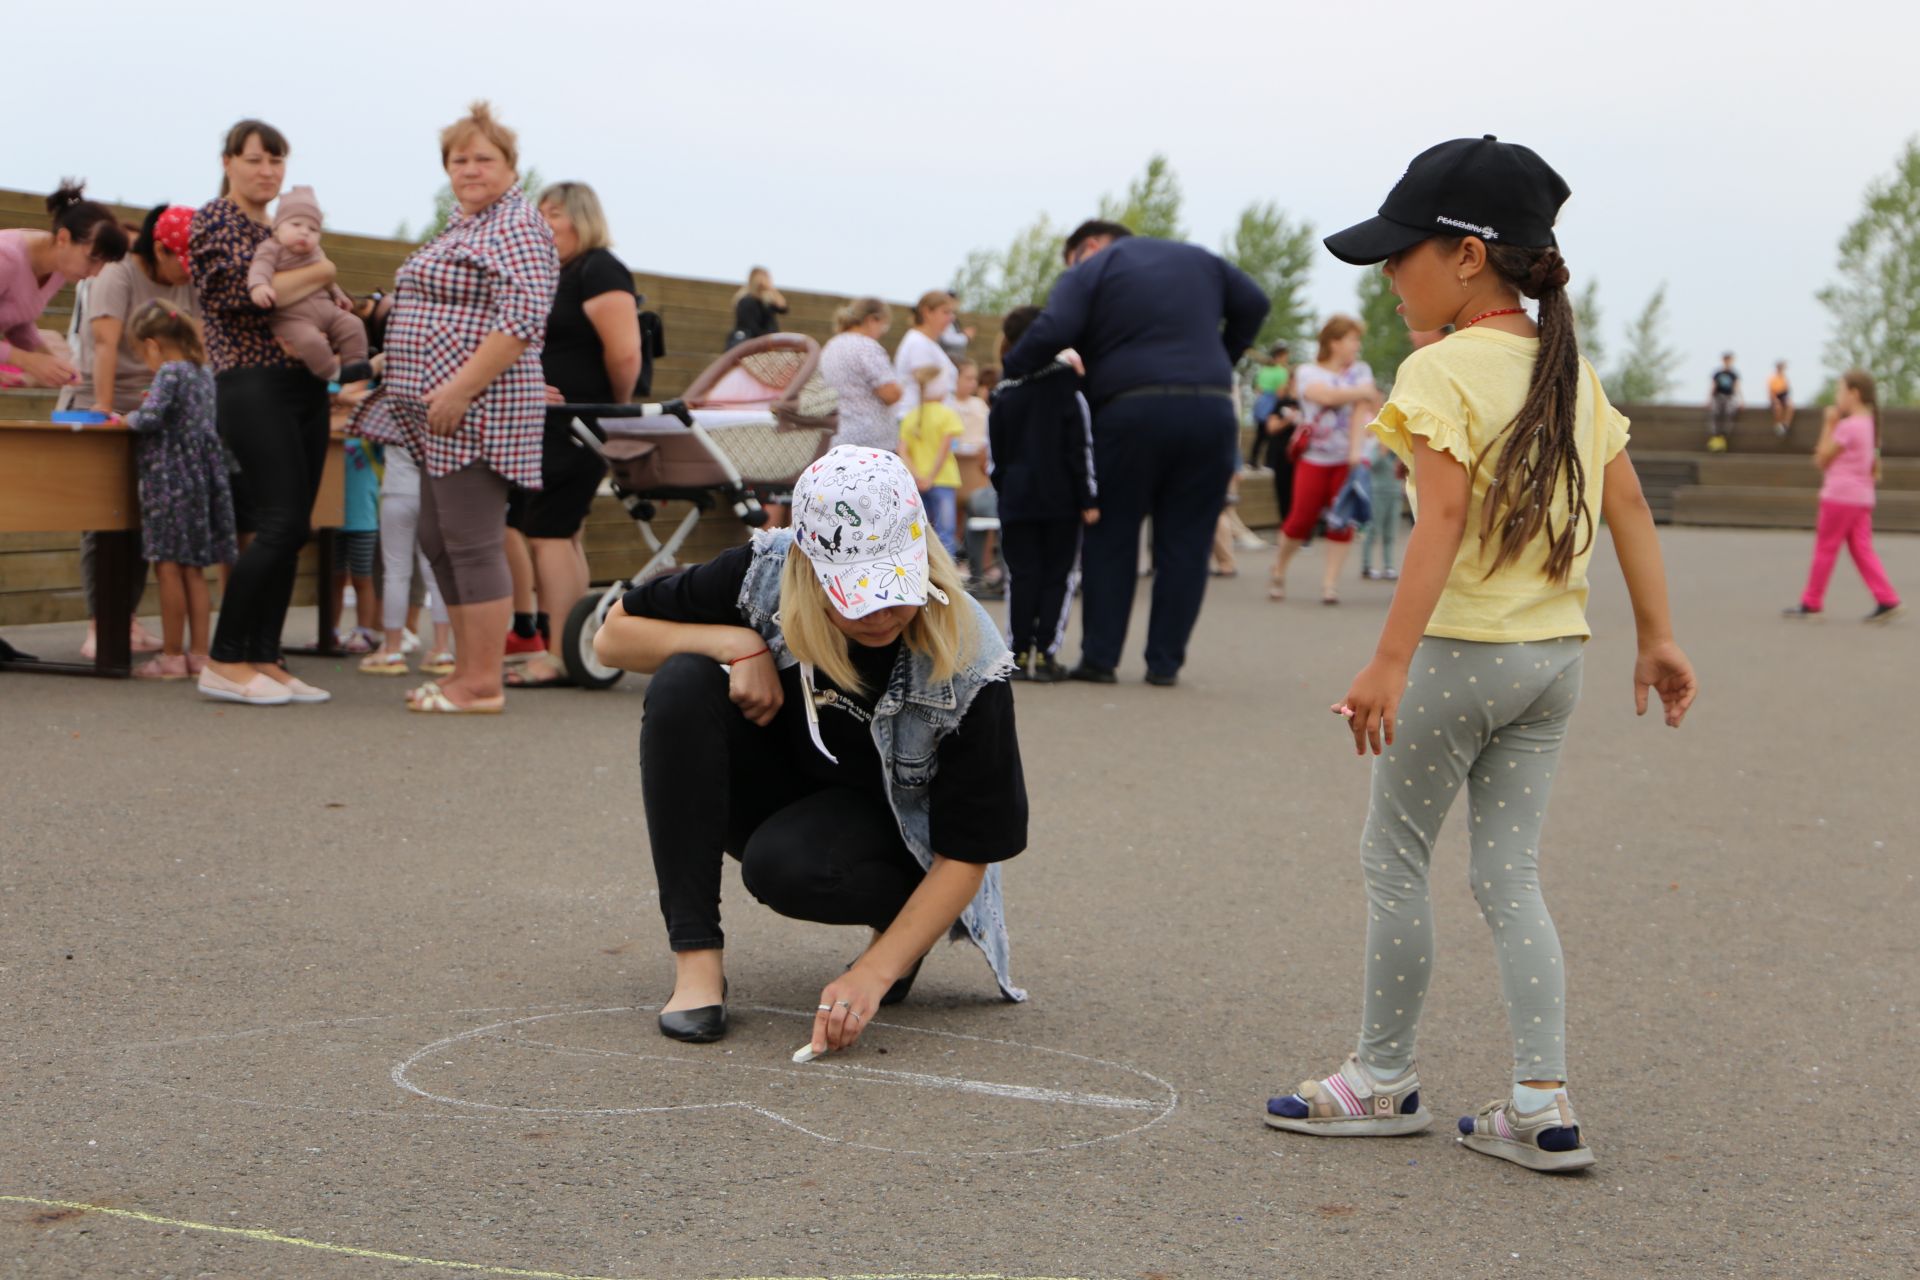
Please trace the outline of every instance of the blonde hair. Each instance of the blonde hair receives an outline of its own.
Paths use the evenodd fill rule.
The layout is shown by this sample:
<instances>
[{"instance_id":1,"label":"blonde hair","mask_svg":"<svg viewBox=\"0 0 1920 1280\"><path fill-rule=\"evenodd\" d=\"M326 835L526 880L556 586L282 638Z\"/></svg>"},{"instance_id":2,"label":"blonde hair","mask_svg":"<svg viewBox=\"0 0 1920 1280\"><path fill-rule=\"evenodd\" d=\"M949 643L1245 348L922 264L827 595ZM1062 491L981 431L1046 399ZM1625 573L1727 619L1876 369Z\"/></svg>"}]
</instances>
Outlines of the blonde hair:
<instances>
[{"instance_id":1,"label":"blonde hair","mask_svg":"<svg viewBox=\"0 0 1920 1280\"><path fill-rule=\"evenodd\" d=\"M518 172L517 135L494 118L487 100L478 100L471 104L467 115L444 128L439 136L443 170L449 161L452 150L473 135L478 134L500 151L506 164Z\"/></svg>"},{"instance_id":2,"label":"blonde hair","mask_svg":"<svg viewBox=\"0 0 1920 1280\"><path fill-rule=\"evenodd\" d=\"M838 687L851 692L867 692L849 654L847 637L836 627L828 612L834 608L804 552L793 546L787 553L780 585L780 625L789 650L802 661L812 664ZM907 649L930 658L934 680L950 681L972 656L976 641L965 590L955 565L937 539L927 538L929 583L947 595L949 604L930 596L901 634Z\"/></svg>"},{"instance_id":3,"label":"blonde hair","mask_svg":"<svg viewBox=\"0 0 1920 1280\"><path fill-rule=\"evenodd\" d=\"M170 303L155 299L144 304L134 312L127 322L127 332L136 341L153 340L172 348L196 365L205 365L206 355L199 326L193 315L180 310Z\"/></svg>"},{"instance_id":4,"label":"blonde hair","mask_svg":"<svg viewBox=\"0 0 1920 1280\"><path fill-rule=\"evenodd\" d=\"M874 316L885 317L891 324L891 310L887 303L875 297L854 298L837 310L835 318L838 331L845 332L859 326Z\"/></svg>"},{"instance_id":5,"label":"blonde hair","mask_svg":"<svg viewBox=\"0 0 1920 1280\"><path fill-rule=\"evenodd\" d=\"M1365 334L1365 324L1351 315L1335 314L1326 321L1319 334L1316 362L1323 363L1331 357L1333 343L1353 333Z\"/></svg>"},{"instance_id":6,"label":"blonde hair","mask_svg":"<svg viewBox=\"0 0 1920 1280\"><path fill-rule=\"evenodd\" d=\"M936 289L928 291L917 300L912 309L913 322L917 325L923 323L932 309L944 305L958 305L955 295L947 290Z\"/></svg>"},{"instance_id":7,"label":"blonde hair","mask_svg":"<svg viewBox=\"0 0 1920 1280\"><path fill-rule=\"evenodd\" d=\"M541 191L535 203L536 210L552 203L565 213L578 238L580 252L609 248L611 244L610 230L601 205L594 190L585 182L564 181L551 184Z\"/></svg>"},{"instance_id":8,"label":"blonde hair","mask_svg":"<svg viewBox=\"0 0 1920 1280\"><path fill-rule=\"evenodd\" d=\"M764 299L772 287L771 273L763 266L754 266L749 271L746 283L735 291L731 301L737 302L748 296Z\"/></svg>"}]
</instances>

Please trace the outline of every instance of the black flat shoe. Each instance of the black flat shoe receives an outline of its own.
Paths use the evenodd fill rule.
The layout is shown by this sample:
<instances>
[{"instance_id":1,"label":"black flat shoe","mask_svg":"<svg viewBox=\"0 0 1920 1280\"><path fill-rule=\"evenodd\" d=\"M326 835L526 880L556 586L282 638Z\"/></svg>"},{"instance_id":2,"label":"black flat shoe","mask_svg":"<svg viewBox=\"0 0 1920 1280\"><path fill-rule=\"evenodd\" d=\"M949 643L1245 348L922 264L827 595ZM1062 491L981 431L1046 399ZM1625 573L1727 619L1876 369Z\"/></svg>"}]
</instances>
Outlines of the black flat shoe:
<instances>
[{"instance_id":1,"label":"black flat shoe","mask_svg":"<svg viewBox=\"0 0 1920 1280\"><path fill-rule=\"evenodd\" d=\"M904 976L894 982L879 1002L882 1007L896 1005L904 1001L908 996L926 957L922 956Z\"/></svg>"},{"instance_id":2,"label":"black flat shoe","mask_svg":"<svg viewBox=\"0 0 1920 1280\"><path fill-rule=\"evenodd\" d=\"M664 1037L690 1043L709 1043L721 1039L727 1031L728 1021L725 1000L726 984L723 979L723 1003L694 1009L660 1013L658 1017L658 1029Z\"/></svg>"},{"instance_id":3,"label":"black flat shoe","mask_svg":"<svg viewBox=\"0 0 1920 1280\"><path fill-rule=\"evenodd\" d=\"M1175 687L1178 683L1178 673L1157 673L1149 671L1145 677L1145 682L1149 685L1159 687Z\"/></svg>"},{"instance_id":4,"label":"black flat shoe","mask_svg":"<svg viewBox=\"0 0 1920 1280\"><path fill-rule=\"evenodd\" d=\"M1113 669L1102 667L1083 661L1068 673L1068 679L1090 683L1111 685L1117 683L1117 675Z\"/></svg>"}]
</instances>

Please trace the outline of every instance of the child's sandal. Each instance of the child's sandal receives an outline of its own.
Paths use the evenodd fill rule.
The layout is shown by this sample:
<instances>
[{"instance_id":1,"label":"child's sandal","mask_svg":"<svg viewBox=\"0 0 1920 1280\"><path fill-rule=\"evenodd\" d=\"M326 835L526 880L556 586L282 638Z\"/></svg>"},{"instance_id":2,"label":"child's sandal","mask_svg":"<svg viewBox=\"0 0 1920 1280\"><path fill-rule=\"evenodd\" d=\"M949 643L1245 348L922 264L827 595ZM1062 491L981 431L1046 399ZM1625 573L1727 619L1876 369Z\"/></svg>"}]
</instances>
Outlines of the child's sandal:
<instances>
[{"instance_id":1,"label":"child's sandal","mask_svg":"<svg viewBox=\"0 0 1920 1280\"><path fill-rule=\"evenodd\" d=\"M1471 1150L1506 1160L1542 1172L1572 1172L1593 1166L1596 1157L1582 1140L1580 1130L1564 1091L1555 1095L1554 1104L1530 1115L1518 1111L1511 1097L1492 1100L1475 1115L1459 1118L1459 1142Z\"/></svg>"},{"instance_id":2,"label":"child's sandal","mask_svg":"<svg viewBox=\"0 0 1920 1280\"><path fill-rule=\"evenodd\" d=\"M404 658L400 654L377 650L363 658L358 665L359 673L380 676L403 676L408 674L408 667Z\"/></svg>"},{"instance_id":3,"label":"child's sandal","mask_svg":"<svg viewBox=\"0 0 1920 1280\"><path fill-rule=\"evenodd\" d=\"M1410 1068L1395 1081L1376 1081L1352 1054L1339 1070L1326 1078L1304 1081L1295 1094L1268 1099L1265 1121L1272 1128L1328 1136L1401 1136L1421 1132L1431 1124L1431 1116L1420 1104L1418 1075Z\"/></svg>"}]
</instances>

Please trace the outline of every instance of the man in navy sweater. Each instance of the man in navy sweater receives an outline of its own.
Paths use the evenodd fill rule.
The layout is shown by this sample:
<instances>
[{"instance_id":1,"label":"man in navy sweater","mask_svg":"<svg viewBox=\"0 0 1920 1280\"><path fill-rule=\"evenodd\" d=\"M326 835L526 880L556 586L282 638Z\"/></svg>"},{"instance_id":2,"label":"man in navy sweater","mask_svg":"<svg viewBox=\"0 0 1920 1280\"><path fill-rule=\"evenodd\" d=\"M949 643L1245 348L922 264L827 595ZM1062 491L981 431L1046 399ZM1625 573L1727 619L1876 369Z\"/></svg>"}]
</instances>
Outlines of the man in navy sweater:
<instances>
[{"instance_id":1,"label":"man in navy sweater","mask_svg":"<svg viewBox=\"0 0 1920 1280\"><path fill-rule=\"evenodd\" d=\"M1207 587L1209 548L1236 463L1238 426L1233 399L1233 362L1253 341L1271 305L1257 284L1240 270L1199 246L1134 236L1123 224L1089 220L1070 234L1063 253L1069 268L1056 282L1043 312L1003 360L1007 378L1030 376L1066 349L1077 351L1085 366L1100 487L1100 522L1087 528L1083 554L1082 655L1071 677L1098 683L1114 683L1134 595L1140 522L1152 516L1154 581L1145 657L1149 684L1174 685Z\"/></svg>"}]
</instances>

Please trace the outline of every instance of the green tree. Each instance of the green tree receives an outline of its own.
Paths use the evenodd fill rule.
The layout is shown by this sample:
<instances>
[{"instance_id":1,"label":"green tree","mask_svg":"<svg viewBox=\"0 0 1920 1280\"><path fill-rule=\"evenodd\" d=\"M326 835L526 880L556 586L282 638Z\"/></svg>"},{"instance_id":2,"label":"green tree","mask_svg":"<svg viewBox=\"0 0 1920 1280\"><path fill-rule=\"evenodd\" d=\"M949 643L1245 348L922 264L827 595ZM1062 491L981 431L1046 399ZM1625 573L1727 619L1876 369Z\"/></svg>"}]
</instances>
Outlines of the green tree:
<instances>
[{"instance_id":1,"label":"green tree","mask_svg":"<svg viewBox=\"0 0 1920 1280\"><path fill-rule=\"evenodd\" d=\"M1664 281L1654 292L1641 312L1627 329L1625 337L1626 349L1613 375L1605 380L1609 399L1617 403L1647 403L1659 400L1671 391L1681 355L1666 342L1666 286Z\"/></svg>"},{"instance_id":2,"label":"green tree","mask_svg":"<svg viewBox=\"0 0 1920 1280\"><path fill-rule=\"evenodd\" d=\"M1043 305L1055 279L1065 269L1060 250L1065 234L1043 213L1030 225L1016 234L1005 250L974 249L957 270L950 285L964 311L997 317L1022 304Z\"/></svg>"},{"instance_id":3,"label":"green tree","mask_svg":"<svg viewBox=\"0 0 1920 1280\"><path fill-rule=\"evenodd\" d=\"M1574 295L1572 303L1580 352L1597 370L1604 365L1605 347L1602 335L1602 314L1598 300L1597 280L1590 278L1585 286Z\"/></svg>"},{"instance_id":4,"label":"green tree","mask_svg":"<svg viewBox=\"0 0 1920 1280\"><path fill-rule=\"evenodd\" d=\"M1124 198L1106 195L1099 201L1097 216L1103 220L1116 221L1128 226L1135 234L1173 240L1185 240L1187 231L1179 224L1183 198L1179 181L1165 155L1157 153L1151 156L1141 176L1128 184Z\"/></svg>"},{"instance_id":5,"label":"green tree","mask_svg":"<svg viewBox=\"0 0 1920 1280\"><path fill-rule=\"evenodd\" d=\"M1834 329L1825 354L1835 368L1861 367L1874 374L1882 404L1920 403L1920 136L1907 141L1891 175L1868 184L1862 214L1849 226L1839 245L1838 280L1816 295L1833 315Z\"/></svg>"},{"instance_id":6,"label":"green tree","mask_svg":"<svg viewBox=\"0 0 1920 1280\"><path fill-rule=\"evenodd\" d=\"M435 193L433 213L416 236L405 220L396 225L394 239L413 240L422 243L432 240L445 230L457 206L450 183L443 183ZM530 166L519 176L519 185L530 200L535 198L545 183L536 166Z\"/></svg>"},{"instance_id":7,"label":"green tree","mask_svg":"<svg viewBox=\"0 0 1920 1280\"><path fill-rule=\"evenodd\" d=\"M1223 242L1222 255L1254 279L1269 298L1272 306L1256 340L1262 347L1280 338L1300 340L1312 326L1313 316L1303 297L1314 253L1313 230L1307 223L1294 224L1274 202L1258 202L1244 210L1235 229Z\"/></svg>"},{"instance_id":8,"label":"green tree","mask_svg":"<svg viewBox=\"0 0 1920 1280\"><path fill-rule=\"evenodd\" d=\"M1359 317L1365 326L1360 356L1372 371L1377 385L1384 390L1390 388L1400 365L1412 351L1411 336L1405 321L1397 312L1399 301L1383 272L1377 267L1363 269L1358 282Z\"/></svg>"}]
</instances>

